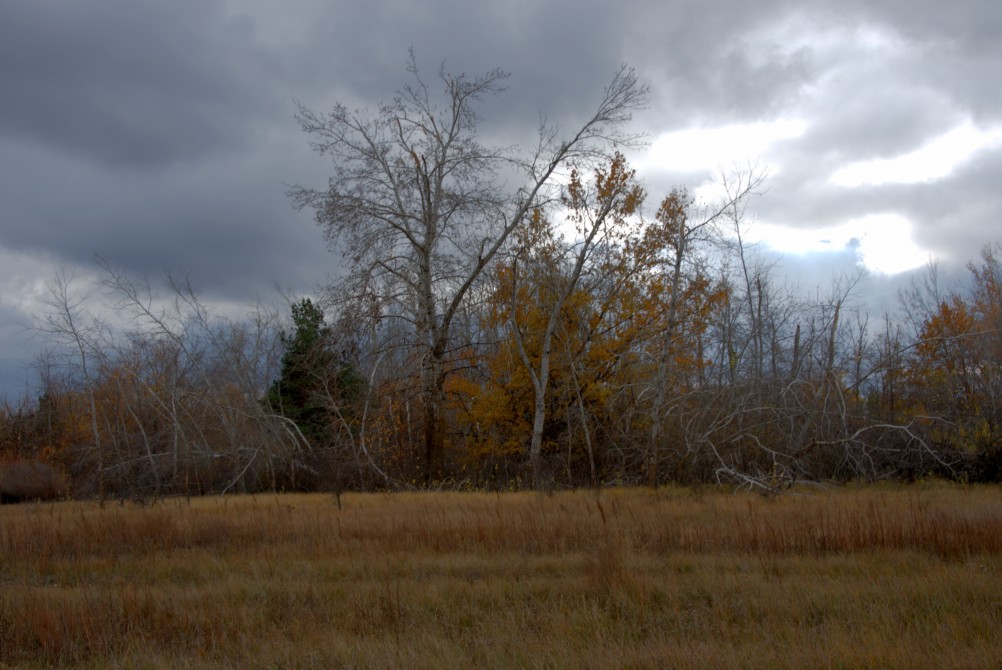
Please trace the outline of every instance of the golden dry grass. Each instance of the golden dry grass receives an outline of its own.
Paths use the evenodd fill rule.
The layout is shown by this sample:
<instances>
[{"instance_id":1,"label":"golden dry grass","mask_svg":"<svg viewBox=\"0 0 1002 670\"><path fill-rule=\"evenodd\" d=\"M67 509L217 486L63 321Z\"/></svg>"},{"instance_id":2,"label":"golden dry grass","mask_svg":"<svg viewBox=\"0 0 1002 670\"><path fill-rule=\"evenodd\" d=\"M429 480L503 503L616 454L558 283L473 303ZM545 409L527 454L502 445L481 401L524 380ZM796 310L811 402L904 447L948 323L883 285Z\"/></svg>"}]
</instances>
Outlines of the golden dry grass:
<instances>
[{"instance_id":1,"label":"golden dry grass","mask_svg":"<svg viewBox=\"0 0 1002 670\"><path fill-rule=\"evenodd\" d=\"M0 507L0 667L169 668L178 667L343 668L663 668L979 668L1002 667L1002 491L998 487L966 488L936 485L807 492L774 499L717 492L618 490L554 494L360 494L341 497L293 495L176 500L147 507L61 503Z\"/></svg>"}]
</instances>

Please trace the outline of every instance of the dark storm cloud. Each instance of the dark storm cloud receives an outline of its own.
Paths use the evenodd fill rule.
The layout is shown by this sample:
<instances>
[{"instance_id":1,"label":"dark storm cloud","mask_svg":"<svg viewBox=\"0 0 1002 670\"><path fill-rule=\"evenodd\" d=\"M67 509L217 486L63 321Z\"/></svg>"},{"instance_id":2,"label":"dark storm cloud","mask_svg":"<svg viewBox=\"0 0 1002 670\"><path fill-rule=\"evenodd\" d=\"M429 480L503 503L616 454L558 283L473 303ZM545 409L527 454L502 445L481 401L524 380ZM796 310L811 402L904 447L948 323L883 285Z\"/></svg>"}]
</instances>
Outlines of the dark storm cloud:
<instances>
[{"instance_id":1,"label":"dark storm cloud","mask_svg":"<svg viewBox=\"0 0 1002 670\"><path fill-rule=\"evenodd\" d=\"M31 387L32 376L30 368L36 347L30 340L25 325L22 324L23 316L19 311L4 305L0 302L0 341L4 346L0 347L0 407L6 403L16 407L21 397L25 395Z\"/></svg>"},{"instance_id":2,"label":"dark storm cloud","mask_svg":"<svg viewBox=\"0 0 1002 670\"><path fill-rule=\"evenodd\" d=\"M88 265L95 253L130 271L159 273L167 269L190 268L206 292L232 299L253 297L275 283L307 289L322 278L321 264L329 262L307 215L291 210L282 183L296 180L312 162L292 120L291 78L282 78L283 59L257 42L255 21L229 13L220 1L136 2L131 0L8 4L0 12L0 66L5 89L0 118L0 245L8 249L51 253L60 263Z\"/></svg>"},{"instance_id":3,"label":"dark storm cloud","mask_svg":"<svg viewBox=\"0 0 1002 670\"><path fill-rule=\"evenodd\" d=\"M1 135L24 137L99 164L128 167L152 167L179 161L195 161L214 150L238 148L246 139L254 113L269 102L251 74L255 68L267 68L266 59L253 48L249 22L225 17L221 3L201 0L162 2L124 0L57 0L53 2L6 3L0 13L0 73L4 101L0 115Z\"/></svg>"},{"instance_id":4,"label":"dark storm cloud","mask_svg":"<svg viewBox=\"0 0 1002 670\"><path fill-rule=\"evenodd\" d=\"M295 94L309 107L320 108L336 99L353 107L371 106L390 99L401 85L409 82L405 69L409 49L413 48L423 78L434 87L440 66L450 73L476 76L498 67L509 73L508 91L483 105L484 129L498 142L532 141L541 115L568 128L582 121L585 114L593 110L604 87L628 57L621 37L635 18L621 7L599 0L548 2L518 1L491 3L445 0L417 3L405 0L388 2L301 3L292 7L310 7L317 17L301 37L303 46L290 69L303 79L304 88Z\"/></svg>"},{"instance_id":5,"label":"dark storm cloud","mask_svg":"<svg viewBox=\"0 0 1002 670\"><path fill-rule=\"evenodd\" d=\"M260 164L245 166L239 160L212 162L196 168L178 167L150 173L121 174L88 170L85 165L26 153L16 165L0 165L0 196L8 203L1 241L7 249L51 253L69 264L88 265L95 254L129 271L160 273L170 269L191 269L204 289L229 299L247 299L267 290L272 282L304 288L323 278L315 273L330 259L307 214L293 211L284 195L281 177L296 172L294 167L271 163L262 155ZM47 175L43 184L36 176Z\"/></svg>"}]
</instances>

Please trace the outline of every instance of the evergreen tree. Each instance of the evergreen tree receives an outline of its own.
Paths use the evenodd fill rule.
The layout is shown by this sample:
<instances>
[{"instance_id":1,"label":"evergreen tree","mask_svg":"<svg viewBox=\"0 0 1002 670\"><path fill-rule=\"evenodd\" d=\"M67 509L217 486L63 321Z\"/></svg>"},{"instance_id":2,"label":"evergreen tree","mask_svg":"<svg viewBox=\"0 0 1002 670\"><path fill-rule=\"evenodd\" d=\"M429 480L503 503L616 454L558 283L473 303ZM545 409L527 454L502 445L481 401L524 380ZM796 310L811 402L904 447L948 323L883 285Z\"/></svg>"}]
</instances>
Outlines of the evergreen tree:
<instances>
[{"instance_id":1,"label":"evergreen tree","mask_svg":"<svg viewBox=\"0 0 1002 670\"><path fill-rule=\"evenodd\" d=\"M326 322L323 311L307 297L291 306L294 329L291 334L283 332L281 338L284 348L280 377L269 389L266 400L272 410L295 422L301 432L313 446L331 445L336 418L334 408L336 403L343 415L350 415L350 407L358 397L362 382L355 368L348 360L347 352L338 350L333 330Z\"/></svg>"}]
</instances>

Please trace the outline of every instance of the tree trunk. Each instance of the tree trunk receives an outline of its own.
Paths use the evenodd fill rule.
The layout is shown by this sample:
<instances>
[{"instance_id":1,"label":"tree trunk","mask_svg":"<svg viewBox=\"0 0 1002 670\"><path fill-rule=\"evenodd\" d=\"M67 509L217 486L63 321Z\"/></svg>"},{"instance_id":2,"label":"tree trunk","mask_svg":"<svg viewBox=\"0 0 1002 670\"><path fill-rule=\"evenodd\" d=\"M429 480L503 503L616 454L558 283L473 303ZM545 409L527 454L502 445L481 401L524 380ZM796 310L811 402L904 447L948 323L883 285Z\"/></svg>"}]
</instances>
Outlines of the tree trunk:
<instances>
[{"instance_id":1,"label":"tree trunk","mask_svg":"<svg viewBox=\"0 0 1002 670\"><path fill-rule=\"evenodd\" d=\"M529 450L529 457L530 473L532 480L530 484L533 489L539 489L541 482L541 448L546 416L546 395L548 386L550 363L550 352L554 319L551 314L550 324L544 334L539 373L538 376L530 370L534 388L534 418Z\"/></svg>"},{"instance_id":2,"label":"tree trunk","mask_svg":"<svg viewBox=\"0 0 1002 670\"><path fill-rule=\"evenodd\" d=\"M434 481L444 478L445 425L443 416L444 400L444 382L445 378L443 357L439 347L434 347L422 364L423 439L424 461L424 484L429 485Z\"/></svg>"},{"instance_id":3,"label":"tree trunk","mask_svg":"<svg viewBox=\"0 0 1002 670\"><path fill-rule=\"evenodd\" d=\"M541 449L544 426L545 426L545 395L542 393L537 393L535 398L534 411L534 418L529 453L530 475L532 480L530 483L531 488L538 489L541 482Z\"/></svg>"}]
</instances>

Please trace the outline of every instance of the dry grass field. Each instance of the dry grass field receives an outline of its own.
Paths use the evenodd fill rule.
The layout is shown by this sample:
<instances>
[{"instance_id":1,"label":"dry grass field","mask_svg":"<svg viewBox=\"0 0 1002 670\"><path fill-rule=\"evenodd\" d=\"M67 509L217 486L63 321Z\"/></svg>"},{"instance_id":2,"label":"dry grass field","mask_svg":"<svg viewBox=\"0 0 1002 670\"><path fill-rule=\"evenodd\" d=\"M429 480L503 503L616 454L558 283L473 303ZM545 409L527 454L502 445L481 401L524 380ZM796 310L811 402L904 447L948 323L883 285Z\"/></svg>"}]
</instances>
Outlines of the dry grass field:
<instances>
[{"instance_id":1,"label":"dry grass field","mask_svg":"<svg viewBox=\"0 0 1002 670\"><path fill-rule=\"evenodd\" d=\"M802 492L774 499L722 492L618 490L545 494L432 493L258 496L164 501L148 507L63 502L0 507L0 668L448 668L1002 668L1002 489L923 484L909 487L874 487Z\"/></svg>"}]
</instances>

